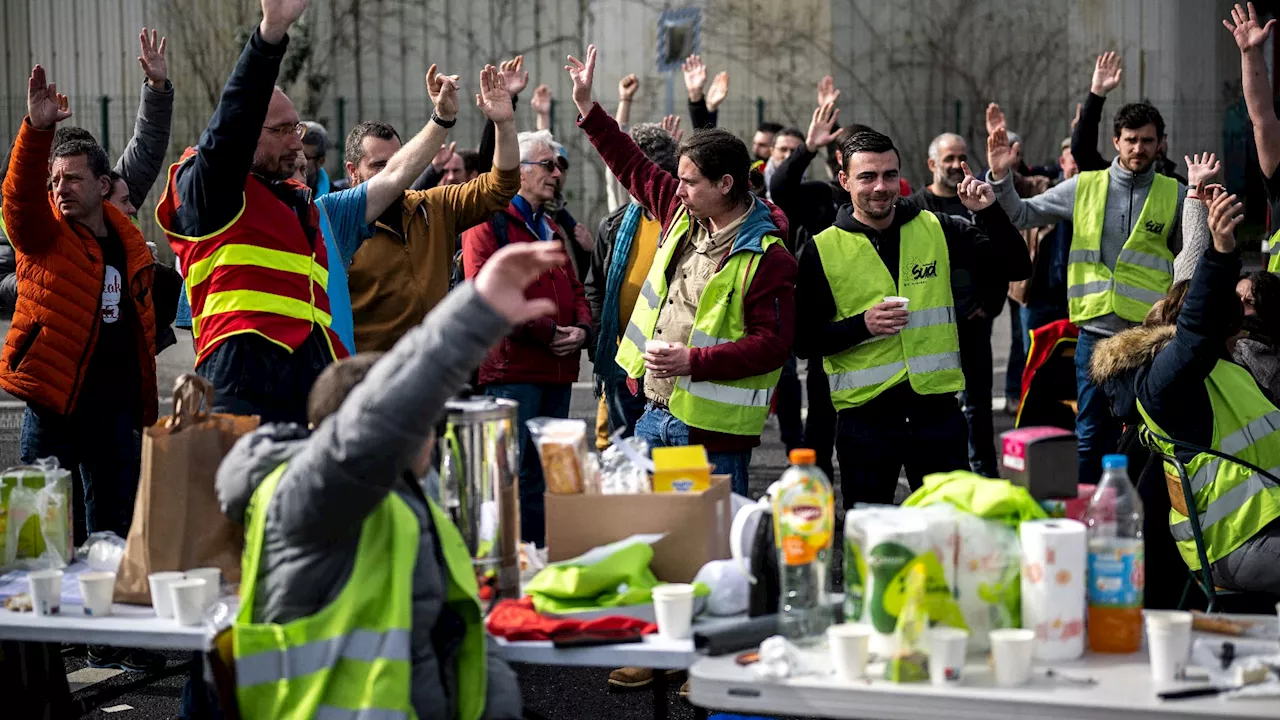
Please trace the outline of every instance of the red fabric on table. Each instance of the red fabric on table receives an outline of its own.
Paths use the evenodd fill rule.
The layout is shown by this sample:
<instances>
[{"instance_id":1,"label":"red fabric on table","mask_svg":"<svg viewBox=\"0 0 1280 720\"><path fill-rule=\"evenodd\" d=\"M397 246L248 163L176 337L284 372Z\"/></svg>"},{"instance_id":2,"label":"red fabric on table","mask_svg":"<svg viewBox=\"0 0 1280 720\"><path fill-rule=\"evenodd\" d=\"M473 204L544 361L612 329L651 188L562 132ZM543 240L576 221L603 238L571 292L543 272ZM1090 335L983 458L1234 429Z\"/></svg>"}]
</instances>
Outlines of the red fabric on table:
<instances>
[{"instance_id":1,"label":"red fabric on table","mask_svg":"<svg viewBox=\"0 0 1280 720\"><path fill-rule=\"evenodd\" d=\"M590 633L636 631L646 635L657 632L657 625L626 616L610 616L587 621L553 618L539 614L534 608L532 598L527 596L517 600L501 600L486 619L486 627L490 634L512 641L544 641L577 633Z\"/></svg>"}]
</instances>

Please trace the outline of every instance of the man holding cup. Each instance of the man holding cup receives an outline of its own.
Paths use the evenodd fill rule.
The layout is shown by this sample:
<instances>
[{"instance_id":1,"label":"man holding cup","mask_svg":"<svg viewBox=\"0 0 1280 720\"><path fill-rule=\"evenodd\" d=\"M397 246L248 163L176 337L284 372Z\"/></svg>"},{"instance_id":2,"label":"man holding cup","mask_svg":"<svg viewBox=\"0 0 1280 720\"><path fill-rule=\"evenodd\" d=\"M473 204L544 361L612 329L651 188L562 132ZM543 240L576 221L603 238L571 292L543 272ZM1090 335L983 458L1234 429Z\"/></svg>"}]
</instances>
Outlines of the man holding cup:
<instances>
[{"instance_id":1,"label":"man holding cup","mask_svg":"<svg viewBox=\"0 0 1280 720\"><path fill-rule=\"evenodd\" d=\"M965 388L955 312L972 295L974 270L1005 280L1023 280L1032 270L1024 240L997 204L991 186L973 177L966 165L956 194L974 216L974 222L922 210L899 197L900 157L890 138L875 132L860 132L844 142L839 180L853 201L840 209L834 225L816 236L800 255L797 288L797 351L803 358L822 359L838 414L837 448L845 507L858 502L893 503L900 470L905 465L911 487L918 487L926 474L967 469L967 428L955 396Z\"/></svg>"}]
</instances>

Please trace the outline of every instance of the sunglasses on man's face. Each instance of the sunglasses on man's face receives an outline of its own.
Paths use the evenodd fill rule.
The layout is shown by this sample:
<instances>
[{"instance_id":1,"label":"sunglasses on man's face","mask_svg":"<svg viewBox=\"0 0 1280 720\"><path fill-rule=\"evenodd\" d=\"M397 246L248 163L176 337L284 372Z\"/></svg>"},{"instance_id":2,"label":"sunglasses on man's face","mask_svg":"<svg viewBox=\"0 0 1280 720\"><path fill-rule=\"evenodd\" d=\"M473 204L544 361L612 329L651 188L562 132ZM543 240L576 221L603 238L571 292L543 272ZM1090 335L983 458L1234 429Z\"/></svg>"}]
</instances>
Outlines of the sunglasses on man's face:
<instances>
[{"instance_id":1,"label":"sunglasses on man's face","mask_svg":"<svg viewBox=\"0 0 1280 720\"><path fill-rule=\"evenodd\" d=\"M522 161L521 164L531 166L539 166L549 173L553 173L560 167L554 158L541 161Z\"/></svg>"}]
</instances>

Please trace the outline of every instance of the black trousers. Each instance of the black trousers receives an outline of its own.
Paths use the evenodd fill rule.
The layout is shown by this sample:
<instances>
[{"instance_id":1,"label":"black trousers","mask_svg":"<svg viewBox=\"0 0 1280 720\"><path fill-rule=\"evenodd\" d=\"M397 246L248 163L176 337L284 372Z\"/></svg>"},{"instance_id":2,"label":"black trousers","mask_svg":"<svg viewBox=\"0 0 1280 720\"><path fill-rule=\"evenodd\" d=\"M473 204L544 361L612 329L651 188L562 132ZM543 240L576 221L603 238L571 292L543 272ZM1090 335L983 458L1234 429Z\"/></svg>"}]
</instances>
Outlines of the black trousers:
<instances>
[{"instance_id":1,"label":"black trousers","mask_svg":"<svg viewBox=\"0 0 1280 720\"><path fill-rule=\"evenodd\" d=\"M919 395L905 382L888 390L864 405L839 411L836 448L840 466L844 505L847 510L859 502L893 504L900 473L904 465L912 490L921 486L924 475L968 469L965 420L953 395Z\"/></svg>"},{"instance_id":2,"label":"black trousers","mask_svg":"<svg viewBox=\"0 0 1280 720\"><path fill-rule=\"evenodd\" d=\"M962 319L958 324L962 371L965 379L966 389L961 395L964 416L968 425L968 454L969 466L973 472L988 477L999 477L996 463L992 405L993 373L993 356L991 342L993 318Z\"/></svg>"},{"instance_id":3,"label":"black trousers","mask_svg":"<svg viewBox=\"0 0 1280 720\"><path fill-rule=\"evenodd\" d=\"M798 375L797 358L793 354L783 366L776 390L776 406L775 410L779 425L781 441L789 454L792 449L804 447L804 427L801 420L802 400L802 389Z\"/></svg>"},{"instance_id":4,"label":"black trousers","mask_svg":"<svg viewBox=\"0 0 1280 720\"><path fill-rule=\"evenodd\" d=\"M836 440L837 414L831 400L828 377L825 373L821 360L808 361L806 384L808 403L808 413L804 429L805 446L814 450L817 457L817 464L833 482L835 478L833 458Z\"/></svg>"}]
</instances>

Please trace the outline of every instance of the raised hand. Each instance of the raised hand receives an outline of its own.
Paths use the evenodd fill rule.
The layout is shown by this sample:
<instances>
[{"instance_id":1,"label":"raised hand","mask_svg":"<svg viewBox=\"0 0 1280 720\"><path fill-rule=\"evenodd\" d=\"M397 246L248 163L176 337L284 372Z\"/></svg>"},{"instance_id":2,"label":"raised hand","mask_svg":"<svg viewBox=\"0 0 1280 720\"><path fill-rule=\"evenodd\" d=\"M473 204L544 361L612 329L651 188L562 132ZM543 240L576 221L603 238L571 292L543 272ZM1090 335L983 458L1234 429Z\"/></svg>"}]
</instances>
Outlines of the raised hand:
<instances>
[{"instance_id":1,"label":"raised hand","mask_svg":"<svg viewBox=\"0 0 1280 720\"><path fill-rule=\"evenodd\" d=\"M1098 56L1091 82L1091 92L1096 95L1105 97L1109 92L1117 87L1121 80L1122 72L1122 59L1120 55L1112 50Z\"/></svg>"},{"instance_id":2,"label":"raised hand","mask_svg":"<svg viewBox=\"0 0 1280 720\"><path fill-rule=\"evenodd\" d=\"M681 141L685 132L680 127L681 117L677 115L666 115L661 123L661 126L678 146Z\"/></svg>"},{"instance_id":3,"label":"raised hand","mask_svg":"<svg viewBox=\"0 0 1280 720\"><path fill-rule=\"evenodd\" d=\"M708 111L713 112L717 110L727 96L730 77L728 71L722 71L716 75L706 93L706 102Z\"/></svg>"},{"instance_id":4,"label":"raised hand","mask_svg":"<svg viewBox=\"0 0 1280 720\"><path fill-rule=\"evenodd\" d=\"M480 76L480 92L476 96L476 104L487 118L497 124L513 121L514 117L514 112L509 82L505 81L501 72L492 65L486 65Z\"/></svg>"},{"instance_id":5,"label":"raised hand","mask_svg":"<svg viewBox=\"0 0 1280 720\"><path fill-rule=\"evenodd\" d=\"M29 82L27 106L29 122L35 128L41 130L52 130L57 123L72 117L67 96L57 93L56 84L47 82L45 71L40 65L36 65L33 69Z\"/></svg>"},{"instance_id":6,"label":"raised hand","mask_svg":"<svg viewBox=\"0 0 1280 720\"><path fill-rule=\"evenodd\" d=\"M831 101L815 109L808 131L806 139L806 146L810 153L815 153L837 139L837 133L832 131L838 118L839 109Z\"/></svg>"},{"instance_id":7,"label":"raised hand","mask_svg":"<svg viewBox=\"0 0 1280 720\"><path fill-rule=\"evenodd\" d=\"M1190 156L1184 156L1184 161L1187 165L1188 187L1199 187L1208 180L1216 177L1221 168L1221 164L1214 153L1207 153Z\"/></svg>"},{"instance_id":8,"label":"raised hand","mask_svg":"<svg viewBox=\"0 0 1280 720\"><path fill-rule=\"evenodd\" d=\"M551 111L552 97L551 90L547 84L542 84L535 88L530 104L531 109L538 115L549 115Z\"/></svg>"},{"instance_id":9,"label":"raised hand","mask_svg":"<svg viewBox=\"0 0 1280 720\"><path fill-rule=\"evenodd\" d=\"M440 149L431 161L431 165L438 171L443 171L455 153L457 142L452 142L447 145L442 145Z\"/></svg>"},{"instance_id":10,"label":"raised hand","mask_svg":"<svg viewBox=\"0 0 1280 720\"><path fill-rule=\"evenodd\" d=\"M159 90L165 87L167 75L167 62L165 54L167 38L161 37L157 44L157 31L152 28L148 36L148 28L143 27L139 37L141 55L137 58L146 76L148 83L155 89Z\"/></svg>"},{"instance_id":11,"label":"raised hand","mask_svg":"<svg viewBox=\"0 0 1280 720\"><path fill-rule=\"evenodd\" d=\"M1253 3L1249 2L1247 6L1247 13L1239 4L1235 5L1232 11L1232 19L1223 21L1224 26L1231 31L1239 49L1242 53L1252 50L1262 48L1277 20L1269 20L1265 26L1260 26L1258 16Z\"/></svg>"},{"instance_id":12,"label":"raised hand","mask_svg":"<svg viewBox=\"0 0 1280 720\"><path fill-rule=\"evenodd\" d=\"M431 64L426 77L426 87L435 109L435 113L441 120L448 121L452 120L456 117L459 107L457 92L459 76L438 74L437 64Z\"/></svg>"},{"instance_id":13,"label":"raised hand","mask_svg":"<svg viewBox=\"0 0 1280 720\"><path fill-rule=\"evenodd\" d=\"M568 56L569 65L564 66L571 76L573 84L572 95L581 115L585 116L590 111L592 102L591 98L597 55L596 45L592 44L588 46L585 62L577 59L573 56Z\"/></svg>"},{"instance_id":14,"label":"raised hand","mask_svg":"<svg viewBox=\"0 0 1280 720\"><path fill-rule=\"evenodd\" d=\"M529 80L529 72L523 72L523 56L519 55L513 59L502 62L499 68L502 80L508 93L512 96L516 96L526 88Z\"/></svg>"},{"instance_id":15,"label":"raised hand","mask_svg":"<svg viewBox=\"0 0 1280 720\"><path fill-rule=\"evenodd\" d=\"M1018 143L1010 145L1006 129L999 128L987 138L987 157L992 179L1000 180L1008 173L1015 163L1020 147Z\"/></svg>"},{"instance_id":16,"label":"raised hand","mask_svg":"<svg viewBox=\"0 0 1280 720\"><path fill-rule=\"evenodd\" d=\"M277 44L282 40L289 29L304 13L308 5L308 0L261 0L263 18L259 26L259 31L263 39L270 44Z\"/></svg>"},{"instance_id":17,"label":"raised hand","mask_svg":"<svg viewBox=\"0 0 1280 720\"><path fill-rule=\"evenodd\" d=\"M627 102L632 101L639 89L639 81L637 76L633 72L623 77L619 82L618 87L619 97L620 101Z\"/></svg>"},{"instance_id":18,"label":"raised hand","mask_svg":"<svg viewBox=\"0 0 1280 720\"><path fill-rule=\"evenodd\" d=\"M584 250L589 252L593 250L595 242L593 236L584 223L578 223L574 229L574 241Z\"/></svg>"},{"instance_id":19,"label":"raised hand","mask_svg":"<svg viewBox=\"0 0 1280 720\"><path fill-rule=\"evenodd\" d=\"M1242 203L1238 202L1236 194L1217 194L1209 205L1209 212L1208 223L1213 239L1215 249L1221 253L1229 253L1234 252L1236 243L1234 236L1235 229L1244 219Z\"/></svg>"},{"instance_id":20,"label":"raised hand","mask_svg":"<svg viewBox=\"0 0 1280 720\"><path fill-rule=\"evenodd\" d=\"M841 91L836 89L833 77L829 75L825 75L817 84L817 104L819 108L825 105L836 103L840 97Z\"/></svg>"},{"instance_id":21,"label":"raised hand","mask_svg":"<svg viewBox=\"0 0 1280 720\"><path fill-rule=\"evenodd\" d=\"M976 213L991 206L995 201L995 193L991 185L975 177L966 162L962 162L962 166L965 176L957 188L957 194L962 204L970 211Z\"/></svg>"},{"instance_id":22,"label":"raised hand","mask_svg":"<svg viewBox=\"0 0 1280 720\"><path fill-rule=\"evenodd\" d=\"M545 272L566 262L567 258L561 243L512 243L498 250L477 273L475 284L478 294L511 325L518 325L555 313L556 307L554 300L543 298L530 300L525 298L525 289Z\"/></svg>"},{"instance_id":23,"label":"raised hand","mask_svg":"<svg viewBox=\"0 0 1280 720\"><path fill-rule=\"evenodd\" d=\"M1006 119L1002 110L998 104L993 102L987 105L985 119L987 132L989 136L998 129L1007 129Z\"/></svg>"},{"instance_id":24,"label":"raised hand","mask_svg":"<svg viewBox=\"0 0 1280 720\"><path fill-rule=\"evenodd\" d=\"M690 102L697 102L703 98L703 88L706 82L707 70L699 55L694 54L689 56L683 64L682 69Z\"/></svg>"}]
</instances>

